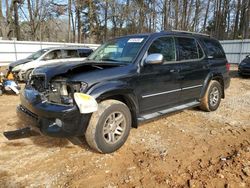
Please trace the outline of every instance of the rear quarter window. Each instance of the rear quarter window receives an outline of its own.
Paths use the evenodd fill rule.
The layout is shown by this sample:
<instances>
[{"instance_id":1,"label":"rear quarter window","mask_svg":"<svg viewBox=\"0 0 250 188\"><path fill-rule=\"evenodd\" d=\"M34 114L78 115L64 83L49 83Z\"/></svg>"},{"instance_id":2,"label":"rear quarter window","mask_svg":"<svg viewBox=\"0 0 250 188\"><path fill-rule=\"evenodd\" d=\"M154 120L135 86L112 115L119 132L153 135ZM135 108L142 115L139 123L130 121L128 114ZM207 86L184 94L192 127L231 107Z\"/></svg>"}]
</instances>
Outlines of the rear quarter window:
<instances>
[{"instance_id":1,"label":"rear quarter window","mask_svg":"<svg viewBox=\"0 0 250 188\"><path fill-rule=\"evenodd\" d=\"M79 56L82 57L87 57L94 51L91 49L79 49L78 52Z\"/></svg>"},{"instance_id":2,"label":"rear quarter window","mask_svg":"<svg viewBox=\"0 0 250 188\"><path fill-rule=\"evenodd\" d=\"M221 58L225 58L225 54L223 49L219 42L215 40L211 39L203 39L203 41L205 45L208 57L209 56L211 56L216 59Z\"/></svg>"}]
</instances>

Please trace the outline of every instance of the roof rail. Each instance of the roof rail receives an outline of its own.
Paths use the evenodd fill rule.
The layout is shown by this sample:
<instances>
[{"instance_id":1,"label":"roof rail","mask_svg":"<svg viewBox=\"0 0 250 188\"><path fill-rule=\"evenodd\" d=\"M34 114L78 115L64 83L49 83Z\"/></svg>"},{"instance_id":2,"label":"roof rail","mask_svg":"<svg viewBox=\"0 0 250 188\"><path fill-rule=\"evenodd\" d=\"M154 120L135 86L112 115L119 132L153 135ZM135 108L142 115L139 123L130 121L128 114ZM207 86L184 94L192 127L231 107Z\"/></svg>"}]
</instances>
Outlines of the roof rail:
<instances>
[{"instance_id":1,"label":"roof rail","mask_svg":"<svg viewBox=\"0 0 250 188\"><path fill-rule=\"evenodd\" d=\"M180 30L166 30L172 32L177 32L191 34L195 34L199 35L208 36L210 37L210 35L202 33L195 32Z\"/></svg>"}]
</instances>

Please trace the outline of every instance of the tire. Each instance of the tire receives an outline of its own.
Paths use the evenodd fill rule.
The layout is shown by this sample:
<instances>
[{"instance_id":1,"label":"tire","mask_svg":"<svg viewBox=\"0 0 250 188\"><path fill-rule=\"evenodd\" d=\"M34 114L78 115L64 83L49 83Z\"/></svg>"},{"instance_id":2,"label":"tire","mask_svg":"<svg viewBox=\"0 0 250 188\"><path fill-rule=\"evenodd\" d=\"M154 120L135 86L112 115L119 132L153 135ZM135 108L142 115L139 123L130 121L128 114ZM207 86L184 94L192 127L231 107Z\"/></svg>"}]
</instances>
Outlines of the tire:
<instances>
[{"instance_id":1,"label":"tire","mask_svg":"<svg viewBox=\"0 0 250 188\"><path fill-rule=\"evenodd\" d=\"M200 109L201 109L208 112L213 111L215 111L219 106L221 101L222 93L222 89L221 85L218 81L214 80L210 81L209 85L203 98L202 97L201 102Z\"/></svg>"},{"instance_id":2,"label":"tire","mask_svg":"<svg viewBox=\"0 0 250 188\"><path fill-rule=\"evenodd\" d=\"M3 91L0 87L0 96L4 95L3 94Z\"/></svg>"},{"instance_id":3,"label":"tire","mask_svg":"<svg viewBox=\"0 0 250 188\"><path fill-rule=\"evenodd\" d=\"M34 69L30 69L28 70L27 70L24 77L24 81L27 82L30 78L31 74L33 70Z\"/></svg>"},{"instance_id":4,"label":"tire","mask_svg":"<svg viewBox=\"0 0 250 188\"><path fill-rule=\"evenodd\" d=\"M111 153L119 149L125 142L128 138L131 126L131 115L130 111L127 106L123 103L119 101L115 100L106 100L99 103L98 107L98 111L94 112L91 117L87 129L85 133L85 138L89 146L93 149L101 153ZM117 123L116 121L121 121Z\"/></svg>"}]
</instances>

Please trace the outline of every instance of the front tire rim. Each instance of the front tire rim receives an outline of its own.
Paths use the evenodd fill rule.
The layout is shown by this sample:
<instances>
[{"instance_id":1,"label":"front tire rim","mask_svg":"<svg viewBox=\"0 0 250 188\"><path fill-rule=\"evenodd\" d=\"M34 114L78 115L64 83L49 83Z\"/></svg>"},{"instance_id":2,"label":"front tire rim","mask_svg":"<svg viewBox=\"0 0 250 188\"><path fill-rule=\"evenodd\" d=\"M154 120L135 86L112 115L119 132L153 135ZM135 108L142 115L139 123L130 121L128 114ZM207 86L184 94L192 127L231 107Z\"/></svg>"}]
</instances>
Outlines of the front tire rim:
<instances>
[{"instance_id":1,"label":"front tire rim","mask_svg":"<svg viewBox=\"0 0 250 188\"><path fill-rule=\"evenodd\" d=\"M220 92L219 94L219 89L217 87L213 87L211 92L210 93L210 97L208 98L210 98L209 102L210 100L210 105L214 107L215 106L218 104L219 100Z\"/></svg>"},{"instance_id":2,"label":"front tire rim","mask_svg":"<svg viewBox=\"0 0 250 188\"><path fill-rule=\"evenodd\" d=\"M103 137L105 141L109 144L113 144L117 142L123 137L125 130L126 126L126 122L124 114L120 112L113 112L107 117L104 123L103 132Z\"/></svg>"}]
</instances>

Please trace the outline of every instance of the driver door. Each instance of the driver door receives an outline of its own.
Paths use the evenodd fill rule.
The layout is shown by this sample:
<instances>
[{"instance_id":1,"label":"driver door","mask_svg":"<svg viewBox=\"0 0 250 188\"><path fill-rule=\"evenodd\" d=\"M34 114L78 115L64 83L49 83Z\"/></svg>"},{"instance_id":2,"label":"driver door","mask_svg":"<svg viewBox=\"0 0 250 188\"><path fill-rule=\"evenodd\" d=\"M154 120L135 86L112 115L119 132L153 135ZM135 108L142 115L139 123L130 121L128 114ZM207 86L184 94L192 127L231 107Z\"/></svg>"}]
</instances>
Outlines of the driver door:
<instances>
[{"instance_id":1,"label":"driver door","mask_svg":"<svg viewBox=\"0 0 250 188\"><path fill-rule=\"evenodd\" d=\"M179 69L180 69L179 65L176 61L176 51L174 39L173 37L160 37L155 40L150 46L147 52L147 56L154 53L159 53L163 55L164 59L163 64L144 64L141 70L136 84L138 85L137 90L141 113L149 113L168 108L175 106L178 104L179 99L181 91L181 86L179 80Z\"/></svg>"}]
</instances>

